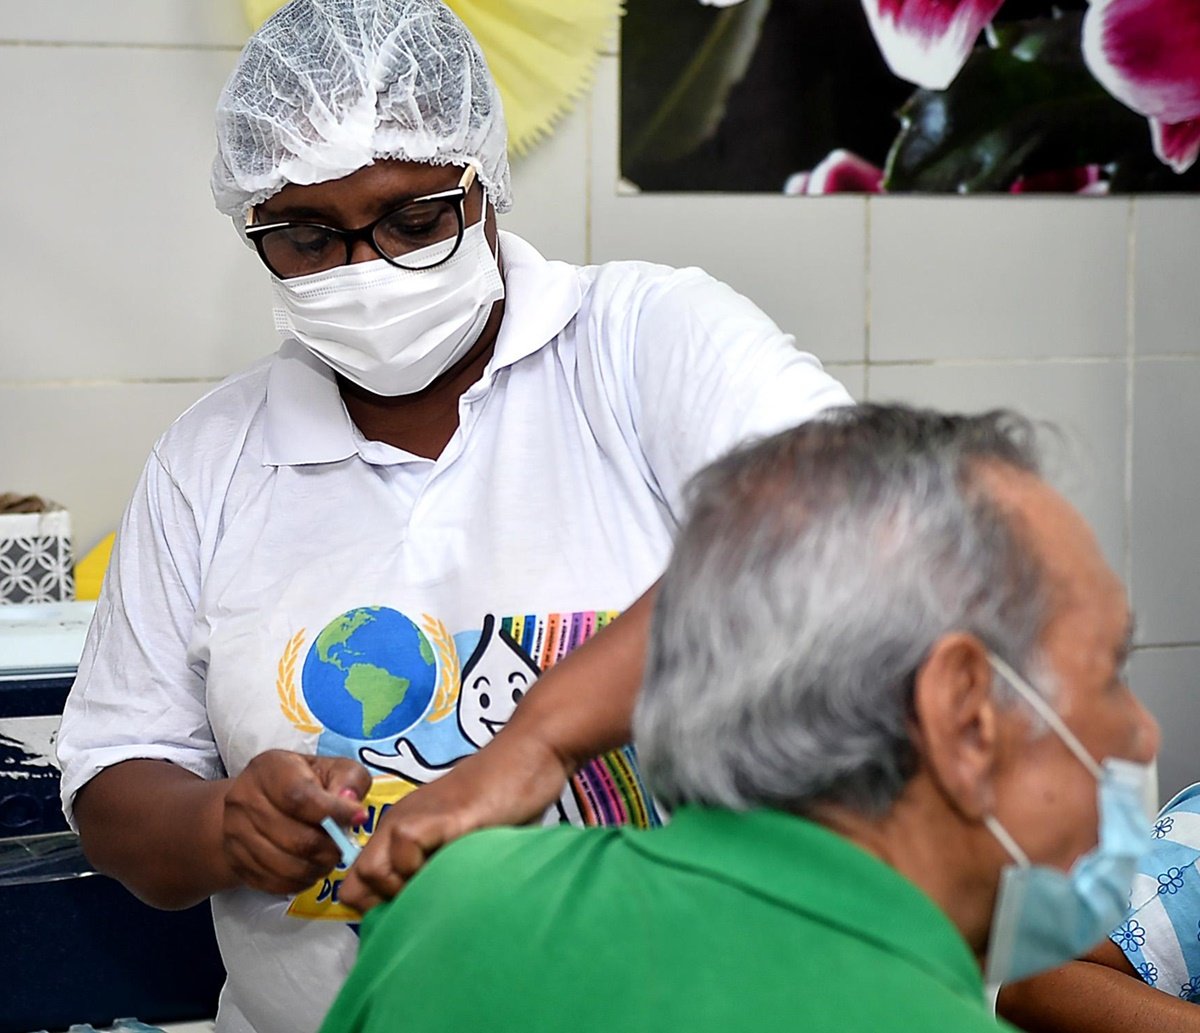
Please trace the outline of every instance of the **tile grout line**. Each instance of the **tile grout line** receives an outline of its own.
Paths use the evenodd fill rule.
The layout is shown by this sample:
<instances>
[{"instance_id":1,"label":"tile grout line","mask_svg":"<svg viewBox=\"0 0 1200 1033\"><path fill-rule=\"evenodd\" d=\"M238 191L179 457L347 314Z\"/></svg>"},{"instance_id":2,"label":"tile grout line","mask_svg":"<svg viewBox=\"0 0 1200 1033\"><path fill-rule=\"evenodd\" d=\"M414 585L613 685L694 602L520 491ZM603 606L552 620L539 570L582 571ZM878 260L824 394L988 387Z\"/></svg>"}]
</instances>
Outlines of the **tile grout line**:
<instances>
[{"instance_id":1,"label":"tile grout line","mask_svg":"<svg viewBox=\"0 0 1200 1033\"><path fill-rule=\"evenodd\" d=\"M0 390L22 389L106 388L124 386L161 386L199 384L219 384L225 376L213 377L176 377L131 379L111 378L74 378L31 380L0 380Z\"/></svg>"},{"instance_id":2,"label":"tile grout line","mask_svg":"<svg viewBox=\"0 0 1200 1033\"><path fill-rule=\"evenodd\" d=\"M872 215L872 200L869 195L864 198L863 213L864 255L863 269L864 275L863 354L863 400L870 400L872 361L871 357L872 321L872 239L871 235Z\"/></svg>"},{"instance_id":3,"label":"tile grout line","mask_svg":"<svg viewBox=\"0 0 1200 1033\"><path fill-rule=\"evenodd\" d=\"M1013 367L1061 365L1100 366L1126 363L1126 356L1118 354L1106 356L1071 356L1067 355L1038 357L1022 356L985 356L979 357L879 359L870 361L872 366L880 368L897 367L902 368L915 366L956 368L967 367L991 367L1004 366Z\"/></svg>"},{"instance_id":4,"label":"tile grout line","mask_svg":"<svg viewBox=\"0 0 1200 1033\"><path fill-rule=\"evenodd\" d=\"M584 265L593 265L593 225L595 198L595 179L593 165L595 158L594 136L596 131L596 114L595 95L603 73L603 64L607 63L607 55L601 55L591 88L586 94L586 106L587 128L585 139L585 162L584 185L585 196L584 231Z\"/></svg>"},{"instance_id":5,"label":"tile grout line","mask_svg":"<svg viewBox=\"0 0 1200 1033\"><path fill-rule=\"evenodd\" d=\"M0 38L0 47L44 49L94 49L117 50L184 51L227 52L235 55L241 51L243 44L162 42L111 41L25 40Z\"/></svg>"},{"instance_id":6,"label":"tile grout line","mask_svg":"<svg viewBox=\"0 0 1200 1033\"><path fill-rule=\"evenodd\" d=\"M1123 574L1127 592L1133 597L1133 493L1134 459L1135 353L1136 204L1136 200L1132 197L1128 200L1126 245L1127 257L1125 336L1126 340L1125 430L1124 485Z\"/></svg>"}]
</instances>

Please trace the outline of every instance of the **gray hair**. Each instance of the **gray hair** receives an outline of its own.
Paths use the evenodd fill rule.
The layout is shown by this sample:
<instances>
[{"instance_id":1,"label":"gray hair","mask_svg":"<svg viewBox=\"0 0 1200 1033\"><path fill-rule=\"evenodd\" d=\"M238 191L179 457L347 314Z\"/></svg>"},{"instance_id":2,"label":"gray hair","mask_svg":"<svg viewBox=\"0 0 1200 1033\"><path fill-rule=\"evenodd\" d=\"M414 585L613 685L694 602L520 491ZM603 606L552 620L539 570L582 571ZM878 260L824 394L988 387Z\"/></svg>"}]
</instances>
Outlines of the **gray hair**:
<instances>
[{"instance_id":1,"label":"gray hair","mask_svg":"<svg viewBox=\"0 0 1200 1033\"><path fill-rule=\"evenodd\" d=\"M771 805L803 813L816 803L837 803L872 816L885 813L915 770L916 756L908 731L916 672L938 638L954 630L971 632L1019 671L1032 665L1048 608L1044 573L1011 515L1002 512L981 483L984 468L999 465L1037 474L1034 425L1007 410L966 417L895 406L868 405L842 409L734 452L701 472L689 487L690 510L658 592L644 683L634 718L634 735L646 778L667 805L697 802L737 809Z\"/></svg>"}]
</instances>

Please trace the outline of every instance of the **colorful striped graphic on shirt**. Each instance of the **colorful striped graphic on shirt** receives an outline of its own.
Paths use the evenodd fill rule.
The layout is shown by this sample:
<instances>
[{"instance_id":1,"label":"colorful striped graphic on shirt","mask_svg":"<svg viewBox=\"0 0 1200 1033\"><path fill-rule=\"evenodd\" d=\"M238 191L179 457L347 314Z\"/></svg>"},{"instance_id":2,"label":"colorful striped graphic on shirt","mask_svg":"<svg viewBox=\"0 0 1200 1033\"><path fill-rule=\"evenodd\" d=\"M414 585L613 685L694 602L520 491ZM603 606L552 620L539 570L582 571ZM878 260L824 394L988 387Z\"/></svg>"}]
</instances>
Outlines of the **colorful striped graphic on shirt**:
<instances>
[{"instance_id":1,"label":"colorful striped graphic on shirt","mask_svg":"<svg viewBox=\"0 0 1200 1033\"><path fill-rule=\"evenodd\" d=\"M572 788L586 825L628 825L640 828L657 826L662 823L653 800L646 789L636 765L636 756L632 746L627 746L598 757L586 764L572 777Z\"/></svg>"},{"instance_id":2,"label":"colorful striped graphic on shirt","mask_svg":"<svg viewBox=\"0 0 1200 1033\"><path fill-rule=\"evenodd\" d=\"M543 671L547 669L603 627L615 620L620 611L587 611L572 613L558 613L546 615L520 615L501 618L500 623L502 628Z\"/></svg>"},{"instance_id":3,"label":"colorful striped graphic on shirt","mask_svg":"<svg viewBox=\"0 0 1200 1033\"><path fill-rule=\"evenodd\" d=\"M661 818L639 772L633 747L627 746L600 756L587 763L572 777L571 788L584 823L590 826L628 825L643 828L661 825ZM543 672L617 617L620 611L586 611L545 615L520 615L501 618L501 627L533 660Z\"/></svg>"}]
</instances>

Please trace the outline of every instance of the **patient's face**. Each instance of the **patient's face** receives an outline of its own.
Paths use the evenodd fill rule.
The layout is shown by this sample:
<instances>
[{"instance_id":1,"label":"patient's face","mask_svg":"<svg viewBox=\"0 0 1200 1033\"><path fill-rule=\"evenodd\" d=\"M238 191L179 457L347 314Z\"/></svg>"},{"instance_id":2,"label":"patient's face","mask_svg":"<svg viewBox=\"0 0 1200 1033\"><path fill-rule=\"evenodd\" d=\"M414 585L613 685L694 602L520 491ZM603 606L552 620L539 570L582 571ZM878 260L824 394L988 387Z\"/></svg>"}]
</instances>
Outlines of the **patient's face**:
<instances>
[{"instance_id":1,"label":"patient's face","mask_svg":"<svg viewBox=\"0 0 1200 1033\"><path fill-rule=\"evenodd\" d=\"M993 477L997 498L1019 516L1042 559L1052 582L1051 614L1040 645L1049 674L1052 705L1097 762L1113 756L1148 763L1156 753L1159 739L1158 726L1125 682L1124 668L1131 634L1131 617L1122 585L1105 561L1089 528L1074 508L1038 478L1005 470ZM1056 734L1023 737L1016 762L997 784L996 816L1034 861L1066 869L1097 842L1096 780ZM1029 709L1017 706L1013 715L1027 722ZM1036 683L1040 672L1021 672Z\"/></svg>"}]
</instances>

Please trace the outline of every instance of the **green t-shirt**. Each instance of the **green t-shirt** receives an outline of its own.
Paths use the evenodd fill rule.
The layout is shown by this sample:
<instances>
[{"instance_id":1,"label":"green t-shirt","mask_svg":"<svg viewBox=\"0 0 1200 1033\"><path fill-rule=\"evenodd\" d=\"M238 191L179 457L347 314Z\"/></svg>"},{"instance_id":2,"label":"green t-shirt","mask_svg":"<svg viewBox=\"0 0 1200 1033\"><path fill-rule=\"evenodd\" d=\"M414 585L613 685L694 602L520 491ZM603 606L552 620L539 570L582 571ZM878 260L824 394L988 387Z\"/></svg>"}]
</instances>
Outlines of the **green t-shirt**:
<instances>
[{"instance_id":1,"label":"green t-shirt","mask_svg":"<svg viewBox=\"0 0 1200 1033\"><path fill-rule=\"evenodd\" d=\"M984 1003L979 968L958 931L923 893L885 864L822 826L768 809L744 813L689 807L678 812L669 826L654 830L549 828L492 830L472 835L443 850L400 897L366 916L359 959L322 1028L322 1033L432 1033L557 1031L730 1033L736 1030L846 1033L996 1031L997 1025Z\"/></svg>"}]
</instances>

